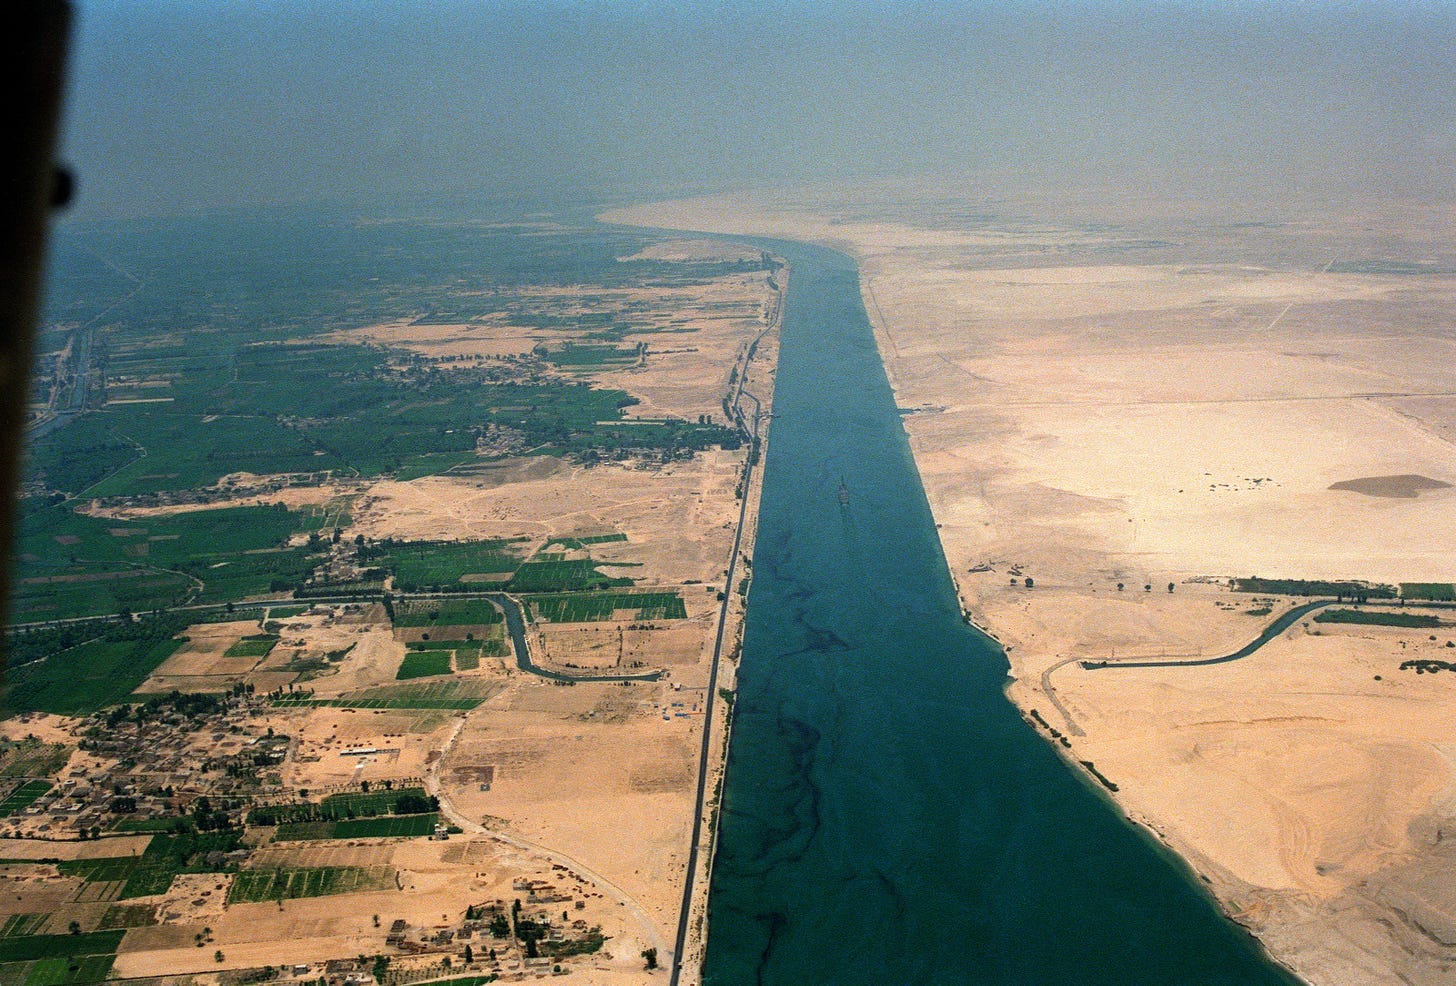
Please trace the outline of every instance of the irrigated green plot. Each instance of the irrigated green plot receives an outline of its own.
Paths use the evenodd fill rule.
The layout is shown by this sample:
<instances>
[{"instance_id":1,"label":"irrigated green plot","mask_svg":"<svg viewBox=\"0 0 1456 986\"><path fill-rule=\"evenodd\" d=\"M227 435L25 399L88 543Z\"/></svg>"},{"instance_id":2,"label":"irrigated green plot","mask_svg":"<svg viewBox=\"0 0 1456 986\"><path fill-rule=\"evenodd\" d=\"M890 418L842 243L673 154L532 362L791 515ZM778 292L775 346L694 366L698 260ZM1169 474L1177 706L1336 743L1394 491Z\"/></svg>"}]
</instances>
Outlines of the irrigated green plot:
<instances>
[{"instance_id":1,"label":"irrigated green plot","mask_svg":"<svg viewBox=\"0 0 1456 986\"><path fill-rule=\"evenodd\" d=\"M451 674L451 652L433 650L413 651L407 652L396 674L396 680L405 680Z\"/></svg>"},{"instance_id":2,"label":"irrigated green plot","mask_svg":"<svg viewBox=\"0 0 1456 986\"><path fill-rule=\"evenodd\" d=\"M72 715L84 715L123 700L158 666L176 651L183 643L169 638L160 640L98 641L80 645L54 657L9 669L0 709L6 715L29 711L43 711Z\"/></svg>"},{"instance_id":3,"label":"irrigated green plot","mask_svg":"<svg viewBox=\"0 0 1456 986\"><path fill-rule=\"evenodd\" d=\"M596 563L590 560L551 561L533 561L522 564L511 579L510 588L518 592L567 592L590 589L623 587L633 585L631 578L612 578L596 570Z\"/></svg>"},{"instance_id":4,"label":"irrigated green plot","mask_svg":"<svg viewBox=\"0 0 1456 986\"><path fill-rule=\"evenodd\" d=\"M307 612L310 607L300 605L298 606L277 606L269 607L267 611L267 618L273 620L281 620L290 619L301 615Z\"/></svg>"},{"instance_id":5,"label":"irrigated green plot","mask_svg":"<svg viewBox=\"0 0 1456 986\"><path fill-rule=\"evenodd\" d=\"M277 841L307 841L373 838L419 837L432 835L439 816L434 813L416 815L389 815L365 818L344 819L337 821L303 822L280 825L275 837Z\"/></svg>"},{"instance_id":6,"label":"irrigated green plot","mask_svg":"<svg viewBox=\"0 0 1456 986\"><path fill-rule=\"evenodd\" d=\"M0 938L0 962L12 962L86 955L99 955L115 953L125 932L117 930L81 934L41 935L20 936Z\"/></svg>"},{"instance_id":7,"label":"irrigated green plot","mask_svg":"<svg viewBox=\"0 0 1456 986\"><path fill-rule=\"evenodd\" d=\"M261 806L253 809L248 816L248 823L258 825L287 825L319 822L330 823L363 817L368 818L393 815L400 816L431 813L439 806L419 787L393 789L376 787L373 791L349 792L330 795L319 802Z\"/></svg>"},{"instance_id":8,"label":"irrigated green plot","mask_svg":"<svg viewBox=\"0 0 1456 986\"><path fill-rule=\"evenodd\" d=\"M386 866L362 867L286 868L238 871L228 894L228 904L270 901L325 896L382 889L392 885L392 871Z\"/></svg>"},{"instance_id":9,"label":"irrigated green plot","mask_svg":"<svg viewBox=\"0 0 1456 986\"><path fill-rule=\"evenodd\" d=\"M500 627L486 628L489 640L436 640L412 642L407 645L410 653L421 652L441 653L447 657L453 655L456 666L465 671L467 662L471 669L478 667L481 654L487 653L493 656L499 656L505 653L503 643L503 632ZM417 678L423 675L412 675Z\"/></svg>"},{"instance_id":10,"label":"irrigated green plot","mask_svg":"<svg viewBox=\"0 0 1456 986\"><path fill-rule=\"evenodd\" d=\"M246 637L231 645L225 653L225 657L245 657L261 658L266 657L277 643L279 638L275 635L268 634Z\"/></svg>"},{"instance_id":11,"label":"irrigated green plot","mask_svg":"<svg viewBox=\"0 0 1456 986\"><path fill-rule=\"evenodd\" d=\"M1342 581L1275 579L1250 577L1231 579L1231 586L1235 591L1251 593L1303 596L1326 596L1358 598L1393 598L1396 593L1395 587L1389 585Z\"/></svg>"},{"instance_id":12,"label":"irrigated green plot","mask_svg":"<svg viewBox=\"0 0 1456 986\"><path fill-rule=\"evenodd\" d=\"M434 599L430 600L418 600L396 603L394 622L397 627L461 626L498 624L503 621L503 615L497 607L485 599Z\"/></svg>"},{"instance_id":13,"label":"irrigated green plot","mask_svg":"<svg viewBox=\"0 0 1456 986\"><path fill-rule=\"evenodd\" d=\"M125 929L157 925L156 910L155 905L129 905L119 904L110 906L103 914L99 926L99 930Z\"/></svg>"},{"instance_id":14,"label":"irrigated green plot","mask_svg":"<svg viewBox=\"0 0 1456 986\"><path fill-rule=\"evenodd\" d=\"M1456 585L1449 583L1400 583L1400 594L1403 598L1413 600L1448 601L1456 601Z\"/></svg>"},{"instance_id":15,"label":"irrigated green plot","mask_svg":"<svg viewBox=\"0 0 1456 986\"><path fill-rule=\"evenodd\" d=\"M48 958L28 962L0 963L0 982L7 986L77 986L108 981L115 954L73 956L68 958Z\"/></svg>"},{"instance_id":16,"label":"irrigated green plot","mask_svg":"<svg viewBox=\"0 0 1456 986\"><path fill-rule=\"evenodd\" d=\"M383 542L378 545L367 545L361 553L361 560L390 570L394 574L396 587L405 592L433 588L454 588L472 581L479 587L489 588L492 583L484 581L485 576L495 576L502 582L522 564L522 558L512 548L520 542L509 540L473 542Z\"/></svg>"},{"instance_id":17,"label":"irrigated green plot","mask_svg":"<svg viewBox=\"0 0 1456 986\"><path fill-rule=\"evenodd\" d=\"M595 544L625 542L629 539L625 533L608 533L597 535L584 535L571 537L553 538L547 546L558 544L570 549L582 549Z\"/></svg>"},{"instance_id":18,"label":"irrigated green plot","mask_svg":"<svg viewBox=\"0 0 1456 986\"><path fill-rule=\"evenodd\" d=\"M21 527L17 579L11 619L17 622L79 617L128 611L141 612L187 602L230 602L249 595L295 588L310 574L319 557L308 548L285 548L287 537L300 529L301 517L279 506L218 509L125 521L80 515L60 504L28 515Z\"/></svg>"},{"instance_id":19,"label":"irrigated green plot","mask_svg":"<svg viewBox=\"0 0 1456 986\"><path fill-rule=\"evenodd\" d=\"M547 361L559 366L584 366L595 367L632 365L637 362L641 354L639 348L622 349L609 345L582 345L568 344L566 347L552 351L542 349L539 354Z\"/></svg>"},{"instance_id":20,"label":"irrigated green plot","mask_svg":"<svg viewBox=\"0 0 1456 986\"><path fill-rule=\"evenodd\" d=\"M39 930L50 918L50 914L40 913L21 913L9 916L0 930L0 937L7 938L35 935Z\"/></svg>"},{"instance_id":21,"label":"irrigated green plot","mask_svg":"<svg viewBox=\"0 0 1456 986\"><path fill-rule=\"evenodd\" d=\"M28 807L38 799L51 790L52 785L50 781L33 780L24 783L2 801L0 801L0 819L21 811Z\"/></svg>"},{"instance_id":22,"label":"irrigated green plot","mask_svg":"<svg viewBox=\"0 0 1456 986\"><path fill-rule=\"evenodd\" d=\"M81 877L88 882L104 883L125 882L119 897L126 899L166 893L176 874L186 872L218 872L217 868L208 866L207 858L214 853L225 853L237 848L242 834L240 829L225 829L216 831L156 835L151 839L142 855L66 861L57 864L61 874Z\"/></svg>"},{"instance_id":23,"label":"irrigated green plot","mask_svg":"<svg viewBox=\"0 0 1456 986\"><path fill-rule=\"evenodd\" d=\"M68 761L74 748L63 744L45 743L37 739L25 739L17 741L0 741L0 778L18 777L39 778L54 776Z\"/></svg>"},{"instance_id":24,"label":"irrigated green plot","mask_svg":"<svg viewBox=\"0 0 1456 986\"><path fill-rule=\"evenodd\" d=\"M677 592L622 593L604 592L600 593L581 593L531 597L528 601L538 617L555 622L587 622L613 620L620 610L630 613L629 619L645 620L686 619L685 603Z\"/></svg>"},{"instance_id":25,"label":"irrigated green plot","mask_svg":"<svg viewBox=\"0 0 1456 986\"><path fill-rule=\"evenodd\" d=\"M327 699L315 699L308 695L294 695L275 699L273 704L280 707L296 707L300 706L391 710L449 710L462 711L472 709L499 690L499 684L454 678L430 683L392 685L365 689L339 698Z\"/></svg>"},{"instance_id":26,"label":"irrigated green plot","mask_svg":"<svg viewBox=\"0 0 1456 986\"><path fill-rule=\"evenodd\" d=\"M1368 611L1341 609L1323 610L1315 615L1314 620L1321 623L1334 623L1390 626L1412 628L1433 628L1443 626L1443 621L1435 616L1383 611Z\"/></svg>"}]
</instances>

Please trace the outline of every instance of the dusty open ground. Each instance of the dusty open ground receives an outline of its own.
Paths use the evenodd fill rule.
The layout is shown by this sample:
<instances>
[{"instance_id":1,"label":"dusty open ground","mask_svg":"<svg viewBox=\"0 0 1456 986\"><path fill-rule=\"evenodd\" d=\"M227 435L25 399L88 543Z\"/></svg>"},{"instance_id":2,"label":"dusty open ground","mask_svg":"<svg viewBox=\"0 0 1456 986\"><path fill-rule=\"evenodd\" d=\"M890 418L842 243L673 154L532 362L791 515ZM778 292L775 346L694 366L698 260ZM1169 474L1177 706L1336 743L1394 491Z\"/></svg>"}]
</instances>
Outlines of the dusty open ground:
<instances>
[{"instance_id":1,"label":"dusty open ground","mask_svg":"<svg viewBox=\"0 0 1456 986\"><path fill-rule=\"evenodd\" d=\"M1448 982L1456 965L1455 866L1440 836L1456 824L1452 677L1397 670L1410 655L1453 654L1424 631L1309 623L1242 662L1205 668L1084 670L1071 659L1224 655L1247 642L1289 602L1275 599L1270 616L1216 579L1245 576L1447 582L1456 580L1455 366L1450 314L1456 291L1449 202L1155 201L1137 193L1033 194L971 184L952 189L892 185L673 202L612 213L617 222L810 239L848 251L861 262L863 291L905 422L965 607L1008 647L1012 699L1067 735L1072 759L1090 760L1119 785L1118 801L1188 858L1230 910L1311 983Z\"/></svg>"}]
</instances>

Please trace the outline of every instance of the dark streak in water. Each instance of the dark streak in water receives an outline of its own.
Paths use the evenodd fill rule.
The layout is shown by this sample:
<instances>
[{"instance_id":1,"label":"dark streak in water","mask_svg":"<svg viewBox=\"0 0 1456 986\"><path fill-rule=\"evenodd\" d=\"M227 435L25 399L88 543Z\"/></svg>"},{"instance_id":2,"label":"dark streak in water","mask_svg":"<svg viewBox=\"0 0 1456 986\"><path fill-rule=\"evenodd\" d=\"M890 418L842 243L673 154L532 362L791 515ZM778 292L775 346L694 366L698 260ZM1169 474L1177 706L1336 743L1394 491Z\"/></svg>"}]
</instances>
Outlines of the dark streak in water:
<instances>
[{"instance_id":1,"label":"dark streak in water","mask_svg":"<svg viewBox=\"0 0 1456 986\"><path fill-rule=\"evenodd\" d=\"M1000 983L1009 986L1074 983L1084 986L1269 986L1293 981L1263 958L1255 942L1220 915L1187 869L1126 823L1087 781L1064 764L1004 698L1006 658L989 640L964 626L934 525L864 312L852 263L829 251L776 242L771 248L792 263L734 723L710 901L706 980L713 984ZM841 481L853 497L839 503Z\"/></svg>"}]
</instances>

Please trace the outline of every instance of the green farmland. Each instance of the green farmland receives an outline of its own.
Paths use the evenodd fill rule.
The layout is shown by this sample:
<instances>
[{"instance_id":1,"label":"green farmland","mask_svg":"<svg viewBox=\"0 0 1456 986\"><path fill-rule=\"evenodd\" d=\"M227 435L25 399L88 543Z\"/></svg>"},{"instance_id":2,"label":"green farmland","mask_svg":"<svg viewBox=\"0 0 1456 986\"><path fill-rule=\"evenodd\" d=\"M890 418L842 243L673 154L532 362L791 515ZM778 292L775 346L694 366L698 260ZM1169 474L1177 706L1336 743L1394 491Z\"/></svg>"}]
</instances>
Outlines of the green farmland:
<instances>
[{"instance_id":1,"label":"green farmland","mask_svg":"<svg viewBox=\"0 0 1456 986\"><path fill-rule=\"evenodd\" d=\"M394 574L396 587L402 591L461 588L486 589L505 584L522 564L522 557L512 549L519 542L499 540L474 542L386 542L367 546L360 556L371 564L385 568Z\"/></svg>"},{"instance_id":2,"label":"green farmland","mask_svg":"<svg viewBox=\"0 0 1456 986\"><path fill-rule=\"evenodd\" d=\"M238 871L226 898L229 904L261 902L324 896L383 889L393 886L393 871L386 866L363 867L344 867L286 868Z\"/></svg>"},{"instance_id":3,"label":"green farmland","mask_svg":"<svg viewBox=\"0 0 1456 986\"><path fill-rule=\"evenodd\" d=\"M266 658L280 638L275 635L269 634L246 637L231 645L224 654L225 657L258 658Z\"/></svg>"},{"instance_id":4,"label":"green farmland","mask_svg":"<svg viewBox=\"0 0 1456 986\"><path fill-rule=\"evenodd\" d=\"M281 706L319 706L339 708L417 710L466 710L474 708L499 690L500 684L478 680L456 678L415 683L401 683L368 688L333 699L315 699L309 694L296 694L275 700L274 704Z\"/></svg>"},{"instance_id":5,"label":"green farmland","mask_svg":"<svg viewBox=\"0 0 1456 986\"><path fill-rule=\"evenodd\" d=\"M1422 600L1447 602L1456 601L1456 585L1449 583L1400 583L1400 597L1410 600Z\"/></svg>"},{"instance_id":6,"label":"green farmland","mask_svg":"<svg viewBox=\"0 0 1456 986\"><path fill-rule=\"evenodd\" d=\"M412 838L432 835L439 818L435 812L417 815L400 815L313 822L297 822L280 825L275 836L276 841L335 840L366 838Z\"/></svg>"},{"instance_id":7,"label":"green farmland","mask_svg":"<svg viewBox=\"0 0 1456 986\"><path fill-rule=\"evenodd\" d=\"M1388 626L1412 628L1434 628L1444 625L1442 620L1434 616L1385 611L1371 611L1340 609L1323 610L1315 615L1314 620L1320 623L1332 623Z\"/></svg>"},{"instance_id":8,"label":"green farmland","mask_svg":"<svg viewBox=\"0 0 1456 986\"><path fill-rule=\"evenodd\" d=\"M451 651L445 650L412 650L407 652L396 674L396 680L404 680L452 674Z\"/></svg>"},{"instance_id":9,"label":"green farmland","mask_svg":"<svg viewBox=\"0 0 1456 986\"><path fill-rule=\"evenodd\" d=\"M630 586L634 582L629 578L614 578L603 574L596 569L597 563L590 560L551 560L547 561L533 561L520 565L509 585L511 591L536 593L551 592L569 592L592 589Z\"/></svg>"},{"instance_id":10,"label":"green farmland","mask_svg":"<svg viewBox=\"0 0 1456 986\"><path fill-rule=\"evenodd\" d=\"M280 507L245 507L199 511L125 522L76 514L61 505L26 516L19 531L17 584L11 606L11 621L23 622L151 610L189 602L231 602L254 594L296 588L320 560L308 547L285 548L287 537L301 529L301 517Z\"/></svg>"},{"instance_id":11,"label":"green farmland","mask_svg":"<svg viewBox=\"0 0 1456 986\"><path fill-rule=\"evenodd\" d=\"M1295 596L1332 596L1338 598L1348 597L1352 599L1371 598L1395 598L1396 588L1388 585L1372 585L1363 583L1314 580L1274 579L1250 577L1231 579L1231 587L1237 592Z\"/></svg>"},{"instance_id":12,"label":"green farmland","mask_svg":"<svg viewBox=\"0 0 1456 986\"><path fill-rule=\"evenodd\" d=\"M404 816L429 813L436 807L422 787L410 787L394 790L377 788L369 792L341 793L328 796L320 802L305 802L292 804L264 806L253 809L248 818L249 824L266 825L282 825L324 822L329 823L359 818L373 818L383 816Z\"/></svg>"},{"instance_id":13,"label":"green farmland","mask_svg":"<svg viewBox=\"0 0 1456 986\"><path fill-rule=\"evenodd\" d=\"M25 781L16 790L0 801L0 818L4 818L22 811L51 790L52 786L51 782L42 780Z\"/></svg>"},{"instance_id":14,"label":"green farmland","mask_svg":"<svg viewBox=\"0 0 1456 986\"><path fill-rule=\"evenodd\" d=\"M413 600L395 604L394 626L399 627L478 626L503 623L504 616L497 607L485 599L431 599L427 600Z\"/></svg>"},{"instance_id":15,"label":"green farmland","mask_svg":"<svg viewBox=\"0 0 1456 986\"><path fill-rule=\"evenodd\" d=\"M601 592L530 597L529 603L538 617L555 622L587 622L613 620L619 610L636 614L628 618L640 620L686 619L685 604L677 592L625 593Z\"/></svg>"},{"instance_id":16,"label":"green farmland","mask_svg":"<svg viewBox=\"0 0 1456 986\"><path fill-rule=\"evenodd\" d=\"M12 917L0 939L0 983L22 986L51 986L102 982L108 978L124 931L110 930L79 934L16 934ZM46 915L16 915L22 918Z\"/></svg>"},{"instance_id":17,"label":"green farmland","mask_svg":"<svg viewBox=\"0 0 1456 986\"><path fill-rule=\"evenodd\" d=\"M227 829L208 833L164 834L154 835L141 855L64 861L57 865L63 875L81 877L89 883L97 883L119 885L119 889L106 899L127 899L165 893L178 873L217 872L206 864L206 856L213 852L227 852L238 847L241 830Z\"/></svg>"},{"instance_id":18,"label":"green farmland","mask_svg":"<svg viewBox=\"0 0 1456 986\"><path fill-rule=\"evenodd\" d=\"M158 666L183 644L169 636L161 639L100 640L82 644L47 659L9 668L0 698L0 712L9 715L29 711L43 711L71 715L83 715L124 700Z\"/></svg>"}]
</instances>

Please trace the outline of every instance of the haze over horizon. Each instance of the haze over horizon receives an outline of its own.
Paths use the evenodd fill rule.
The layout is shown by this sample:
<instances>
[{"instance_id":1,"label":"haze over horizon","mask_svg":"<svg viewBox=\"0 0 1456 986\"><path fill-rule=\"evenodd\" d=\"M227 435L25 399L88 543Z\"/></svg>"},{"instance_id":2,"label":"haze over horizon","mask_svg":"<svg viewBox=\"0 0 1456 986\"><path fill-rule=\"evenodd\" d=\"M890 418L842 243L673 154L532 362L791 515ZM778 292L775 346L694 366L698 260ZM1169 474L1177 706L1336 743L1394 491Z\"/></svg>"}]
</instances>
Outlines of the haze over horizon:
<instances>
[{"instance_id":1,"label":"haze over horizon","mask_svg":"<svg viewBox=\"0 0 1456 986\"><path fill-rule=\"evenodd\" d=\"M876 7L851 3L470 3L167 2L78 2L62 154L80 179L76 218L156 214L325 199L369 203L445 194L514 195L563 188L606 197L716 190L727 187L928 174L1015 173L1051 185L1093 177L1172 187L1194 175L1234 191L1337 189L1427 194L1449 187L1456 167L1456 4L1314 4L1291 10L1271 4L925 3Z\"/></svg>"}]
</instances>

